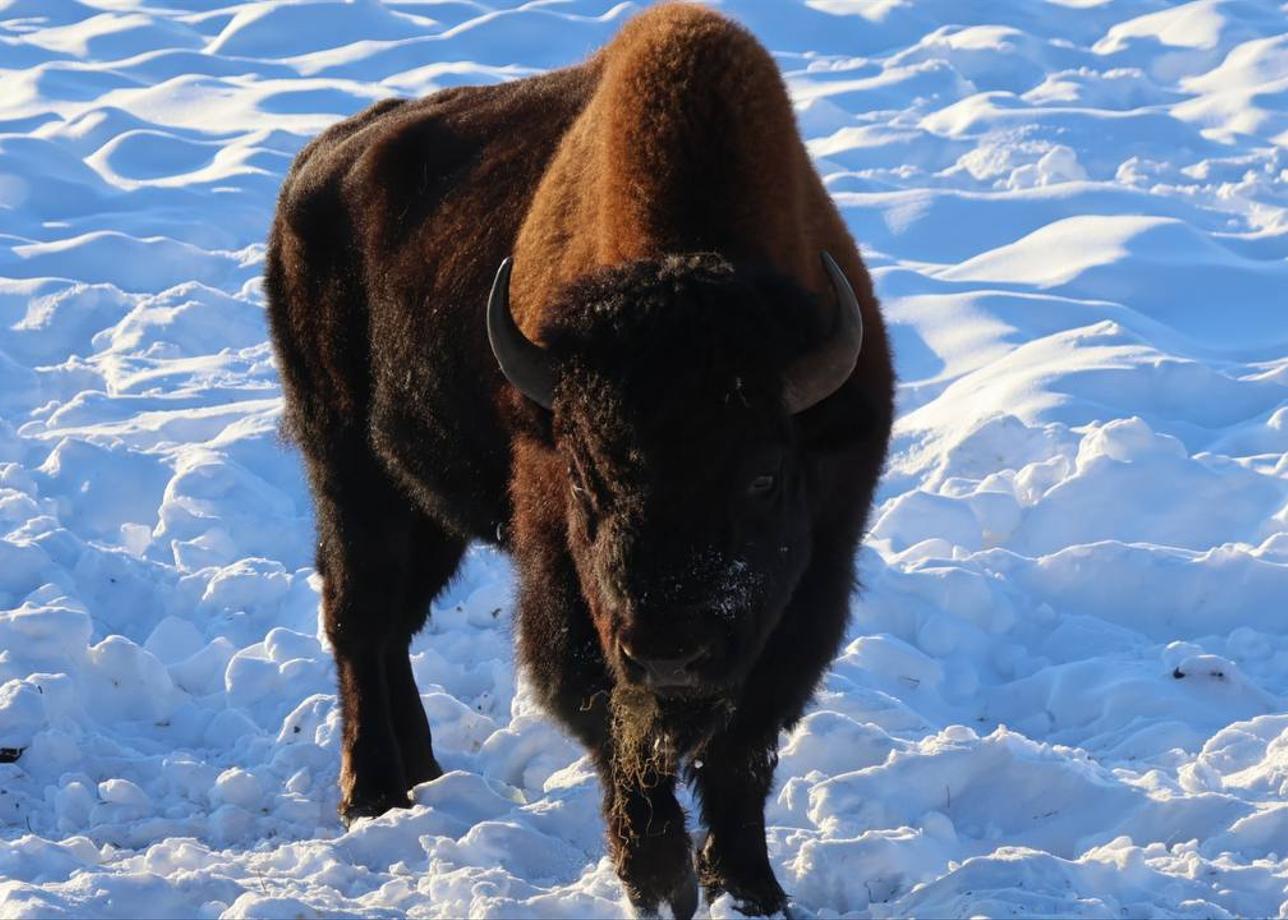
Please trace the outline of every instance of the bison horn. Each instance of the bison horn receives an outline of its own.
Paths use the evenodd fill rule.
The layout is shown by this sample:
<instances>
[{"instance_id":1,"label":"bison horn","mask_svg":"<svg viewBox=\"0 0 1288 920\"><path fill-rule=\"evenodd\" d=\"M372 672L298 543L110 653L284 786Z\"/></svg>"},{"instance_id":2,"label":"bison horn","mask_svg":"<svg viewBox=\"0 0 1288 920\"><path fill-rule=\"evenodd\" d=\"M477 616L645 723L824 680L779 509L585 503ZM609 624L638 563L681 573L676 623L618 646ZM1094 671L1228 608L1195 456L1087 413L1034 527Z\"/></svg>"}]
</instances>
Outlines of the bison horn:
<instances>
[{"instance_id":1,"label":"bison horn","mask_svg":"<svg viewBox=\"0 0 1288 920\"><path fill-rule=\"evenodd\" d=\"M832 329L825 341L812 350L794 360L785 371L783 385L784 400L789 411L794 414L808 409L836 391L849 377L855 368L862 346L864 330L859 304L853 290L844 273L831 256L825 250L820 256L836 293L837 310Z\"/></svg>"},{"instance_id":2,"label":"bison horn","mask_svg":"<svg viewBox=\"0 0 1288 920\"><path fill-rule=\"evenodd\" d=\"M490 294L487 313L487 332L492 351L505 377L528 398L549 410L553 401L554 377L548 356L543 348L529 340L515 322L509 306L509 283L514 259L507 257L499 266Z\"/></svg>"}]
</instances>

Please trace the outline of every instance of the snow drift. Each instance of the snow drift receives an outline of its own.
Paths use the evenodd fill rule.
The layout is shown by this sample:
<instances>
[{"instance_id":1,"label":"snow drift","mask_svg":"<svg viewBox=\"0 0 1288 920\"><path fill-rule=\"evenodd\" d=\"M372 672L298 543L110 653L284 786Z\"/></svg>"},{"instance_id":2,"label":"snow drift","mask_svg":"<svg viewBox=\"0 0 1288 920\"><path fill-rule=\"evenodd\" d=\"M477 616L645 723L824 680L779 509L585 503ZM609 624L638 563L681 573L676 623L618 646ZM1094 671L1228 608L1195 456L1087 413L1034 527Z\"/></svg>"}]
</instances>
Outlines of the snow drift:
<instances>
[{"instance_id":1,"label":"snow drift","mask_svg":"<svg viewBox=\"0 0 1288 920\"><path fill-rule=\"evenodd\" d=\"M850 637L808 717L787 737L768 816L775 869L803 916L1060 914L1085 917L1288 915L1288 148L1288 7L1232 0L1003 3L726 0L779 58L817 164L861 244L886 307L900 368L900 419L861 571ZM319 636L309 503L298 460L276 435L281 399L266 337L259 274L276 189L295 151L323 126L385 96L505 79L572 62L609 37L637 5L606 0L144 3L140 0L0 0L0 914L55 916L620 916L626 905L603 851L596 779L577 748L536 711L510 657L511 575L505 558L477 547L414 647L414 666L447 776L417 789L417 807L342 831L335 814L338 726L330 658ZM701 910L728 917L727 898Z\"/></svg>"}]
</instances>

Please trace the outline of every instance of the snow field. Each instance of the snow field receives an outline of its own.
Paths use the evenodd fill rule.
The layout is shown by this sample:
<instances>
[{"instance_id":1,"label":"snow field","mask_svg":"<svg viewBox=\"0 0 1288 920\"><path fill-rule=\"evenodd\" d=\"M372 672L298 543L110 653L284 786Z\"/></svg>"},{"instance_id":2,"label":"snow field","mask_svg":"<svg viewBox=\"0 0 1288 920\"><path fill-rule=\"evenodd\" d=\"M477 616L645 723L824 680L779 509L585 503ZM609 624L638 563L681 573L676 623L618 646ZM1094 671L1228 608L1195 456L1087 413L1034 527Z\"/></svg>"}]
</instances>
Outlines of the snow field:
<instances>
[{"instance_id":1,"label":"snow field","mask_svg":"<svg viewBox=\"0 0 1288 920\"><path fill-rule=\"evenodd\" d=\"M1004 0L999 3L727 0L780 60L809 148L873 269L898 356L900 417L861 566L853 627L811 713L787 736L767 814L773 863L800 916L1288 916L1288 133L1288 6L1239 0ZM276 434L281 406L263 315L263 242L277 189L295 151L324 126L383 97L512 78L573 62L608 39L639 4L594 0L189 1L0 0L0 762L0 838L0 916L615 916L626 907L603 849L597 780L578 748L539 713L511 662L511 569L502 555L475 547L412 651L444 778L416 790L416 808L342 830L335 814L339 731L331 659L319 634L309 498L297 458ZM727 897L700 911L733 917Z\"/></svg>"}]
</instances>

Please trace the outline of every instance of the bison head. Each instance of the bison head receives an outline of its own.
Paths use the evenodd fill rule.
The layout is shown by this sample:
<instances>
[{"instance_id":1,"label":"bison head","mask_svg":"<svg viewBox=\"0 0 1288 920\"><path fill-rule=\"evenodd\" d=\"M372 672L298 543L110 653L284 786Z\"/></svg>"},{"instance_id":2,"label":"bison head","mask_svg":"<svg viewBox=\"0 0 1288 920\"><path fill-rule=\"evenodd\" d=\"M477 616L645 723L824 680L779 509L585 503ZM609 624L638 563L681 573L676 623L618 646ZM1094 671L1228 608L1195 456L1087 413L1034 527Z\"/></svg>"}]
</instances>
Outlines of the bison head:
<instances>
[{"instance_id":1,"label":"bison head","mask_svg":"<svg viewBox=\"0 0 1288 920\"><path fill-rule=\"evenodd\" d=\"M498 273L489 308L489 335L502 371L529 399L551 411L551 444L565 473L568 546L607 661L622 681L664 697L710 698L729 693L745 677L780 618L811 555L810 464L794 417L838 388L853 371L862 339L862 323L854 293L834 261L823 255L838 301L831 329L818 329L813 295L775 273L736 270L717 255L692 255L637 262L591 275L570 286L544 310L543 348L523 337L508 307L509 259Z\"/></svg>"}]
</instances>

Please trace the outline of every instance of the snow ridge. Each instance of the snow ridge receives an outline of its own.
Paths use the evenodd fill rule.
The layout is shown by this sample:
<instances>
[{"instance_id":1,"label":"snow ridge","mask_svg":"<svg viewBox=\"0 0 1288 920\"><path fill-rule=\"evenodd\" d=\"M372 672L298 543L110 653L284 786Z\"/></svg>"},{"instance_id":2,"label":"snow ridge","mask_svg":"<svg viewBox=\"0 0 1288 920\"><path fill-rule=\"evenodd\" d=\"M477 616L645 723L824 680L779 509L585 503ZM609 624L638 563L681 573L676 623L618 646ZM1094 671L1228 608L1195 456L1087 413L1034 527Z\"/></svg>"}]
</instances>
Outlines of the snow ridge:
<instances>
[{"instance_id":1,"label":"snow ridge","mask_svg":"<svg viewBox=\"0 0 1288 920\"><path fill-rule=\"evenodd\" d=\"M1288 189L1288 5L1237 0L1013 0L977 5L948 0L725 0L777 55L813 156L872 266L898 355L900 415L867 546L849 639L805 721L787 737L767 815L774 866L802 916L1288 916ZM578 749L537 712L510 655L511 571L502 555L476 547L414 646L414 666L447 776L416 791L416 808L342 831L335 815L338 730L331 659L319 635L309 502L298 459L276 436L281 404L262 311L263 242L279 183L295 152L320 129L380 98L521 76L574 61L607 39L640 4L597 0L189 0L0 0L0 916L615 916L627 909L603 848L596 779ZM732 916L727 897L700 912Z\"/></svg>"}]
</instances>

